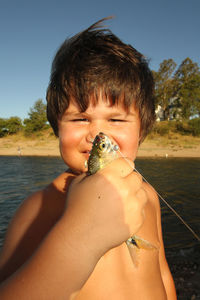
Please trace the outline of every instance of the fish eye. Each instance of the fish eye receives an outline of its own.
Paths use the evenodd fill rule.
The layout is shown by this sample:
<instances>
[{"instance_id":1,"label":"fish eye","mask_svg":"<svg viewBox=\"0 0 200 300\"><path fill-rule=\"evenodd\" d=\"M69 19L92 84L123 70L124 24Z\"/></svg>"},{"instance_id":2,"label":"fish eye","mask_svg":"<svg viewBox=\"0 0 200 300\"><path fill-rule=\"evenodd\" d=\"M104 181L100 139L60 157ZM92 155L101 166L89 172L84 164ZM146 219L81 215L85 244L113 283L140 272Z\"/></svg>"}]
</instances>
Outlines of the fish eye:
<instances>
[{"instance_id":1,"label":"fish eye","mask_svg":"<svg viewBox=\"0 0 200 300\"><path fill-rule=\"evenodd\" d=\"M101 144L100 145L100 149L102 149L106 147L106 145L107 144L103 143Z\"/></svg>"}]
</instances>

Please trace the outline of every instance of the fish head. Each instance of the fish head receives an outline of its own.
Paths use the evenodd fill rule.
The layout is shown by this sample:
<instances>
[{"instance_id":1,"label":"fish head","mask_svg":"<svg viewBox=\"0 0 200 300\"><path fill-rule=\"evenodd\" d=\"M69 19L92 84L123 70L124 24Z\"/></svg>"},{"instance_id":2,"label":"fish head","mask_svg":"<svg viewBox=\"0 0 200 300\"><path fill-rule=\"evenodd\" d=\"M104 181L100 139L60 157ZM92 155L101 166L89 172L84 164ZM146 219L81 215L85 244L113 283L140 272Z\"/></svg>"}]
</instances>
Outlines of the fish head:
<instances>
[{"instance_id":1,"label":"fish head","mask_svg":"<svg viewBox=\"0 0 200 300\"><path fill-rule=\"evenodd\" d=\"M119 148L117 144L116 146L112 141L107 135L102 132L99 132L99 133L95 138L93 142L93 146L91 151L91 155L93 151L98 153L99 157L107 155L112 155L116 156L116 152Z\"/></svg>"}]
</instances>

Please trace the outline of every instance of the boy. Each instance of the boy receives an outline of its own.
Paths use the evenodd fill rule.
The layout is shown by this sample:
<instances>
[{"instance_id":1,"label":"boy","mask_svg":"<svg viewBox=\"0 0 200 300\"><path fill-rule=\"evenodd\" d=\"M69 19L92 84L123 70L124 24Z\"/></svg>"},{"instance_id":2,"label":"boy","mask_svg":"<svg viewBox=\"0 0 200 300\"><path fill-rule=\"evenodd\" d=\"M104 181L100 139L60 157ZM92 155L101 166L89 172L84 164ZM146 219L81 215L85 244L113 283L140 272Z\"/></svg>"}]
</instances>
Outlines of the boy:
<instances>
[{"instance_id":1,"label":"boy","mask_svg":"<svg viewBox=\"0 0 200 300\"><path fill-rule=\"evenodd\" d=\"M119 147L124 156L128 158L130 163L135 160L139 144L145 137L154 122L153 83L152 75L143 56L132 47L123 43L108 30L98 28L102 21L64 42L58 51L53 62L50 82L47 94L47 111L48 119L55 133L59 138L61 156L69 169L53 181L47 188L32 195L20 207L9 227L0 262L3 282L0 292L1 299L136 299L149 300L176 299L174 284L165 257L161 229L159 201L153 188L142 181L141 176L136 173L123 158L117 159L95 174L87 177L85 163L88 158L95 136L101 131L108 135ZM124 242L135 233L155 246L154 251L139 250L138 267L132 262L128 248Z\"/></svg>"}]
</instances>

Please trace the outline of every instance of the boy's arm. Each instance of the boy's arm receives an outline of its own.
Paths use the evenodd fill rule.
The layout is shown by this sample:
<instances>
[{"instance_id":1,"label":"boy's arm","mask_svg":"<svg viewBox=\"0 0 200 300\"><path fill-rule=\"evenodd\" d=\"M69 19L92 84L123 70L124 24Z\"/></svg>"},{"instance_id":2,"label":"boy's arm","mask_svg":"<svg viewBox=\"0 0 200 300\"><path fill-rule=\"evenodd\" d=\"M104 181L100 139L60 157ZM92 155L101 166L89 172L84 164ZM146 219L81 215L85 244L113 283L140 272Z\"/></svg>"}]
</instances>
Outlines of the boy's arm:
<instances>
[{"instance_id":1,"label":"boy's arm","mask_svg":"<svg viewBox=\"0 0 200 300\"><path fill-rule=\"evenodd\" d=\"M92 271L99 258L95 246L89 238L87 234L89 228L84 227L80 220L81 226L78 233L74 228L73 223L73 218L68 217L66 218L62 218L48 235L36 252L22 267L3 283L0 289L0 299L27 299L28 296L31 299L69 299L70 295L79 290Z\"/></svg>"},{"instance_id":2,"label":"boy's arm","mask_svg":"<svg viewBox=\"0 0 200 300\"><path fill-rule=\"evenodd\" d=\"M100 257L110 249L120 244L139 229L143 221L143 209L146 202L146 198L142 199L137 196L142 184L141 178L128 167L122 160L119 159L97 174L84 178L84 176L78 176L73 182L68 193L67 200L67 208L61 217L39 246L33 255L10 277L0 286L0 298L3 299L38 299L68 299L80 289L89 277ZM132 218L132 211L135 212L136 217L133 225ZM134 185L135 189L128 189Z\"/></svg>"},{"instance_id":3,"label":"boy's arm","mask_svg":"<svg viewBox=\"0 0 200 300\"><path fill-rule=\"evenodd\" d=\"M159 239L160 240L159 259L160 267L162 279L164 284L168 300L175 300L177 299L175 287L174 283L173 278L170 271L165 255L164 244L162 234L161 215L161 211L160 207L159 200L156 193L155 192L155 196L157 199L157 223Z\"/></svg>"},{"instance_id":4,"label":"boy's arm","mask_svg":"<svg viewBox=\"0 0 200 300\"><path fill-rule=\"evenodd\" d=\"M0 282L4 281L8 277L16 271L33 253L41 242L44 237L58 219L61 214L58 210L54 207L54 211L55 212L51 213L45 200L45 196L46 190L50 190L50 195L55 194L55 189L50 185L47 189L36 192L28 197L22 204L18 209L11 221L8 227L0 257ZM59 193L57 193L56 198L59 198Z\"/></svg>"}]
</instances>

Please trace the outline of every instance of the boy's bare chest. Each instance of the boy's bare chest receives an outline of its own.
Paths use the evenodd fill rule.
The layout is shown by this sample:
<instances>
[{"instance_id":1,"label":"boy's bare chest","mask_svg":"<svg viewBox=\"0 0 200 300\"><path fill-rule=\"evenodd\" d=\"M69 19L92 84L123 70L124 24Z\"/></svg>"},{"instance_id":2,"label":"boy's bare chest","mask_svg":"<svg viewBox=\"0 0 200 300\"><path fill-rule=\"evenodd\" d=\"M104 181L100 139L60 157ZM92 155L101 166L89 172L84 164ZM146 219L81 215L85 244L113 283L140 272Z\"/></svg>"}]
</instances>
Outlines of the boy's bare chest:
<instances>
[{"instance_id":1,"label":"boy's bare chest","mask_svg":"<svg viewBox=\"0 0 200 300\"><path fill-rule=\"evenodd\" d=\"M77 300L88 299L86 300L95 299L99 299L103 300L112 299L120 300L135 299L161 299L159 300L165 299L165 293L160 274L158 259L158 253L150 254L150 255L143 252L140 256L139 267L134 266L125 242L123 245L109 251L98 263L94 271L78 295ZM159 290L159 296L154 294L153 288L156 282L156 294ZM146 257L149 256L149 259Z\"/></svg>"},{"instance_id":2,"label":"boy's bare chest","mask_svg":"<svg viewBox=\"0 0 200 300\"><path fill-rule=\"evenodd\" d=\"M137 254L138 265L136 266L125 243L120 246L109 251L98 263L93 273L86 283L78 296L77 300L88 299L117 299L143 299L141 300L150 299L165 299L166 296L161 276L159 262L159 244L155 211L149 202L145 210L146 219L141 229L137 234L141 236L140 237L145 239L154 244L158 249L151 251L140 249Z\"/></svg>"}]
</instances>

